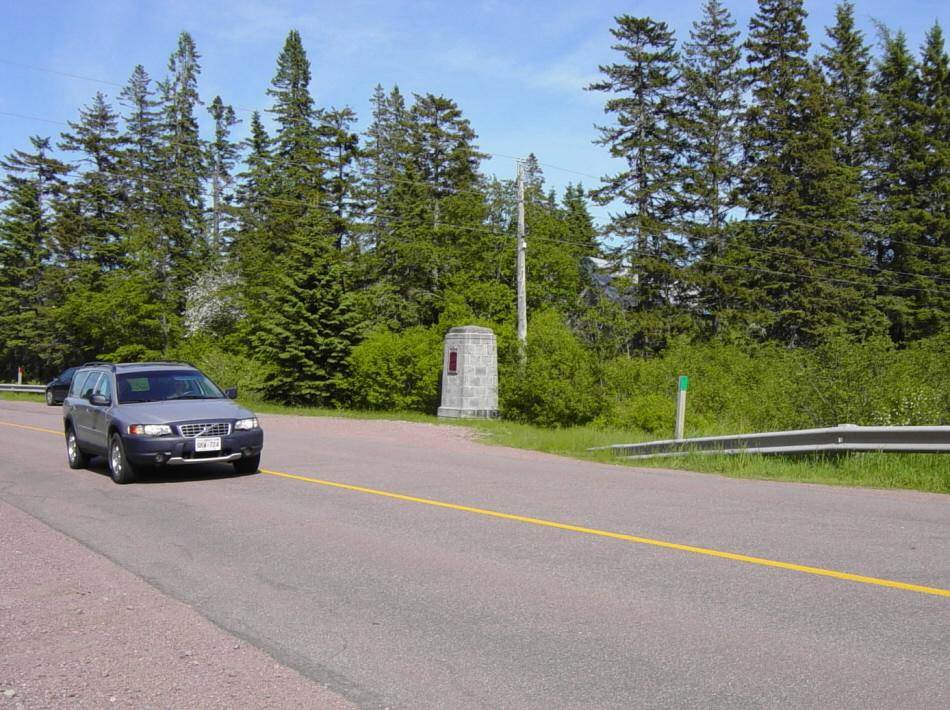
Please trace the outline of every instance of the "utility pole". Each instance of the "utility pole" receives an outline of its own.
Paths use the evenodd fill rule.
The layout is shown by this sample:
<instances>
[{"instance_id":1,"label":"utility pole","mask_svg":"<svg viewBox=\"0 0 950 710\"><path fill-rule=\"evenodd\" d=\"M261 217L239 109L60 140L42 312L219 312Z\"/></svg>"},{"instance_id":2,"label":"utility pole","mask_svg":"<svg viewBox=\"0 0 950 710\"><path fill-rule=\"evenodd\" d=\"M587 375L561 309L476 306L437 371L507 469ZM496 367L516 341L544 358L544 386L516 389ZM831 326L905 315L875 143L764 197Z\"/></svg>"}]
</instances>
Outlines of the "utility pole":
<instances>
[{"instance_id":1,"label":"utility pole","mask_svg":"<svg viewBox=\"0 0 950 710\"><path fill-rule=\"evenodd\" d=\"M520 353L523 362L526 356L527 325L526 308L526 271L525 256L526 252L525 233L524 188L524 167L523 162L519 160L517 164L518 219L517 230L517 335Z\"/></svg>"}]
</instances>

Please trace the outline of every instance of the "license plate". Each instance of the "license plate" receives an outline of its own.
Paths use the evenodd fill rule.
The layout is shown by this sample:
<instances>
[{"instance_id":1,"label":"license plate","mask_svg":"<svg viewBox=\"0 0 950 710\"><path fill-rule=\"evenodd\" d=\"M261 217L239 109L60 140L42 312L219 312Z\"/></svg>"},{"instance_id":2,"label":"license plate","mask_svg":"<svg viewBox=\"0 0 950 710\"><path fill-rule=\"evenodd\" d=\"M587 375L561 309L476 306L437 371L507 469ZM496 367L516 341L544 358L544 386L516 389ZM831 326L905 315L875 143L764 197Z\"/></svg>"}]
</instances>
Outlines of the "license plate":
<instances>
[{"instance_id":1,"label":"license plate","mask_svg":"<svg viewBox=\"0 0 950 710\"><path fill-rule=\"evenodd\" d=\"M195 439L195 451L198 452L219 451L221 448L221 437L200 437Z\"/></svg>"}]
</instances>

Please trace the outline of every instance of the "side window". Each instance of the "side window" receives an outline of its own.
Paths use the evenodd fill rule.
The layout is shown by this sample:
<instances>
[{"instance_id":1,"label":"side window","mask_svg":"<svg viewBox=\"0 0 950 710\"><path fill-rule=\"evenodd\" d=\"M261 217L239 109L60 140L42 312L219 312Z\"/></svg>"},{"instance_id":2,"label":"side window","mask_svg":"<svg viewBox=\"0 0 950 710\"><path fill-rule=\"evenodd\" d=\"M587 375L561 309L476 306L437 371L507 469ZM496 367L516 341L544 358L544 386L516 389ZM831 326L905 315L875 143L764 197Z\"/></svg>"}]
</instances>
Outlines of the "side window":
<instances>
[{"instance_id":1,"label":"side window","mask_svg":"<svg viewBox=\"0 0 950 710\"><path fill-rule=\"evenodd\" d=\"M97 386L100 373L92 371L81 388L79 396L83 398L87 398L95 391L95 387Z\"/></svg>"},{"instance_id":2,"label":"side window","mask_svg":"<svg viewBox=\"0 0 950 710\"><path fill-rule=\"evenodd\" d=\"M82 389L88 377L95 374L94 372L85 371L81 371L74 376L71 386L69 394L70 397L80 397L82 394Z\"/></svg>"},{"instance_id":3,"label":"side window","mask_svg":"<svg viewBox=\"0 0 950 710\"><path fill-rule=\"evenodd\" d=\"M103 373L98 382L95 388L94 393L103 395L108 398L111 403L112 397L112 392L111 379L108 374Z\"/></svg>"}]
</instances>

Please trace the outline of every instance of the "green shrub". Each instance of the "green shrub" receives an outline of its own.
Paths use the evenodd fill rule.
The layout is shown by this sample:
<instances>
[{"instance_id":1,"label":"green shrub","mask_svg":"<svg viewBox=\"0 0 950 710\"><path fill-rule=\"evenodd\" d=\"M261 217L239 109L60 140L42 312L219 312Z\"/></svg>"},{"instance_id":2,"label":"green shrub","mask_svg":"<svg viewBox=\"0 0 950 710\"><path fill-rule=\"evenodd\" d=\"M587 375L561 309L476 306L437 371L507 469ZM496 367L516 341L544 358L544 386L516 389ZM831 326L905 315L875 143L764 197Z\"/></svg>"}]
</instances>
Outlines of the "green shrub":
<instances>
[{"instance_id":1,"label":"green shrub","mask_svg":"<svg viewBox=\"0 0 950 710\"><path fill-rule=\"evenodd\" d=\"M413 327L399 333L384 330L371 333L364 341L354 348L350 356L351 376L350 380L352 403L359 408L382 410L389 409L434 413L438 406L442 358L442 338L436 329Z\"/></svg>"},{"instance_id":2,"label":"green shrub","mask_svg":"<svg viewBox=\"0 0 950 710\"><path fill-rule=\"evenodd\" d=\"M503 341L499 376L501 412L505 418L547 426L568 426L587 423L594 419L603 407L592 356L555 310L547 310L539 313L530 321L526 364L523 368L519 361L517 343Z\"/></svg>"},{"instance_id":3,"label":"green shrub","mask_svg":"<svg viewBox=\"0 0 950 710\"><path fill-rule=\"evenodd\" d=\"M183 340L168 356L173 359L179 359L191 363L200 369L222 388L237 387L240 396L260 397L269 373L267 367L244 355L226 351L215 338L204 335L194 335Z\"/></svg>"}]
</instances>

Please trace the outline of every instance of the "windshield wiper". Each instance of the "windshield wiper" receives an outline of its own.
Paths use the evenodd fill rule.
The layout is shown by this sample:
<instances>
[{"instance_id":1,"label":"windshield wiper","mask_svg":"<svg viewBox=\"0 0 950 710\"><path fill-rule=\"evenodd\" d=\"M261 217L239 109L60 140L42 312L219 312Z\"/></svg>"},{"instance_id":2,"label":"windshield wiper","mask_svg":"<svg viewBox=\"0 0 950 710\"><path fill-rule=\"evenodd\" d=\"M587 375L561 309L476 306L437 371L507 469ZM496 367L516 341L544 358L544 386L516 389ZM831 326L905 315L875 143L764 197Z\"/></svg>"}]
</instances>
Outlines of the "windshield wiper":
<instances>
[{"instance_id":1,"label":"windshield wiper","mask_svg":"<svg viewBox=\"0 0 950 710\"><path fill-rule=\"evenodd\" d=\"M194 399L216 399L217 397L203 395L189 394L182 394L180 395L172 395L166 398L166 400Z\"/></svg>"}]
</instances>

